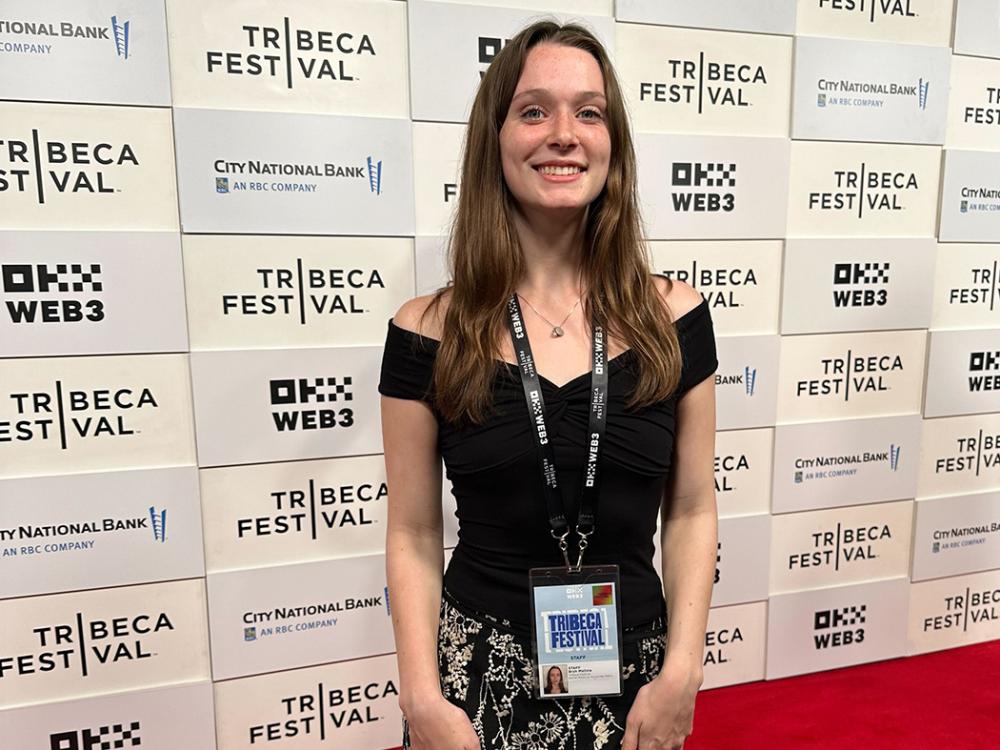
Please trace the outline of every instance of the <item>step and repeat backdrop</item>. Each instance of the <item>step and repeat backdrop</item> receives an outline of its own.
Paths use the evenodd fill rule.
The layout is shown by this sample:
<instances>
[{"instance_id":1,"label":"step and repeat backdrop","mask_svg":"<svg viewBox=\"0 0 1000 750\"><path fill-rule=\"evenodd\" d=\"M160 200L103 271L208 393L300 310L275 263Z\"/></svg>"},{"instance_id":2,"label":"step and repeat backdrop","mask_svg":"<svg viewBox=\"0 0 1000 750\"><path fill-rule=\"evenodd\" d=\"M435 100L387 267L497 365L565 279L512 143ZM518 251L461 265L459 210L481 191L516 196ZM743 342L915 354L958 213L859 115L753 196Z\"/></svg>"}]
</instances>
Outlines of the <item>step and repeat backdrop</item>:
<instances>
[{"instance_id":1,"label":"step and repeat backdrop","mask_svg":"<svg viewBox=\"0 0 1000 750\"><path fill-rule=\"evenodd\" d=\"M707 689L928 652L1000 637L1000 5L992 0L488 0L467 3L388 0L46 0L1 0L0 22L0 738L14 750L117 748L392 748L400 743L399 693L383 557L387 498L376 387L387 321L404 301L445 282L441 248L460 183L456 165L471 100L485 67L516 31L541 13L585 22L613 52L637 137L641 200L656 271L694 284L711 304L718 336L716 485L720 513L718 563L704 658ZM450 490L445 482L446 548L456 544Z\"/></svg>"}]
</instances>

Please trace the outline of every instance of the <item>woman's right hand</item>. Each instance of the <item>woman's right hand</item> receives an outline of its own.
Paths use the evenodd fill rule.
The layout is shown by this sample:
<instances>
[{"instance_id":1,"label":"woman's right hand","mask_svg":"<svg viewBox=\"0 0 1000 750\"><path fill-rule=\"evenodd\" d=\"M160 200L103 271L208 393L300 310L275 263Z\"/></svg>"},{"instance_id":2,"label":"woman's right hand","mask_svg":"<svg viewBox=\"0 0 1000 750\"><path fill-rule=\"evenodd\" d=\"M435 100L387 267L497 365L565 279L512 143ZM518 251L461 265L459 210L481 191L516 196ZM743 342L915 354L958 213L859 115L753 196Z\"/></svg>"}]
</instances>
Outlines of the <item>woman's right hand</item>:
<instances>
[{"instance_id":1,"label":"woman's right hand","mask_svg":"<svg viewBox=\"0 0 1000 750\"><path fill-rule=\"evenodd\" d=\"M409 728L410 750L481 750L479 739L466 713L439 694L409 705L404 711Z\"/></svg>"}]
</instances>

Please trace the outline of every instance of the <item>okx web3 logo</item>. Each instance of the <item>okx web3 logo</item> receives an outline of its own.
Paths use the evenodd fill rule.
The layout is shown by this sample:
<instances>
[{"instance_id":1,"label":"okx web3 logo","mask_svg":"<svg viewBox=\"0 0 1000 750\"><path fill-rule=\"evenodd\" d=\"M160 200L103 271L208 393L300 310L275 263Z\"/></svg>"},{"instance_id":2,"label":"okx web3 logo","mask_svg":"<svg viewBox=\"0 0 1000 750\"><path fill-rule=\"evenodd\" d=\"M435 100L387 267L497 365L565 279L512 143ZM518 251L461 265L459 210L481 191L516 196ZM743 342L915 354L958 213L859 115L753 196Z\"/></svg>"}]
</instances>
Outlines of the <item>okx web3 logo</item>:
<instances>
[{"instance_id":1,"label":"okx web3 logo","mask_svg":"<svg viewBox=\"0 0 1000 750\"><path fill-rule=\"evenodd\" d=\"M133 721L126 724L117 724L105 725L95 728L57 732L50 735L50 750L114 750L141 746L140 729L140 722Z\"/></svg>"}]
</instances>

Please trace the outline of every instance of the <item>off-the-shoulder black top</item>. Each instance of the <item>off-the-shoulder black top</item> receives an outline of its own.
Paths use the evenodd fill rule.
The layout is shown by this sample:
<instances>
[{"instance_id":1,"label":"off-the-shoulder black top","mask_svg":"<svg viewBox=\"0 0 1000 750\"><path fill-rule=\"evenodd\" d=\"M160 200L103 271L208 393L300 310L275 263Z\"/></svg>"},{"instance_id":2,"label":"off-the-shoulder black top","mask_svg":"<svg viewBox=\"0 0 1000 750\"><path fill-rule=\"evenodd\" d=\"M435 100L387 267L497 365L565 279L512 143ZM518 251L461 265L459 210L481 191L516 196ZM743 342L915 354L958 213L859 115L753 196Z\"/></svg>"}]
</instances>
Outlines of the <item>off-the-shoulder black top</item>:
<instances>
[{"instance_id":1,"label":"off-the-shoulder black top","mask_svg":"<svg viewBox=\"0 0 1000 750\"><path fill-rule=\"evenodd\" d=\"M550 532L533 439L517 366L509 362L505 373L502 366L493 384L495 412L484 424L457 426L438 418L440 451L457 505L459 536L443 584L458 600L526 632L530 618L527 569L534 567L562 565L562 557ZM653 563L655 529L674 448L677 400L718 368L714 332L708 303L704 301L675 321L682 352L682 374L679 389L667 399L636 411L625 411L625 399L636 381L636 364L631 348L610 359L606 442L602 447L602 476L596 526L584 563L617 563L621 570L621 597L624 628L638 626L666 614L661 582ZM540 376L550 437L554 444L559 485L570 522L575 523L578 496L587 445L590 375L589 370L559 387ZM399 327L389 319L378 392L391 397L429 400L432 368L439 342ZM576 542L573 534L570 548L575 557Z\"/></svg>"}]
</instances>

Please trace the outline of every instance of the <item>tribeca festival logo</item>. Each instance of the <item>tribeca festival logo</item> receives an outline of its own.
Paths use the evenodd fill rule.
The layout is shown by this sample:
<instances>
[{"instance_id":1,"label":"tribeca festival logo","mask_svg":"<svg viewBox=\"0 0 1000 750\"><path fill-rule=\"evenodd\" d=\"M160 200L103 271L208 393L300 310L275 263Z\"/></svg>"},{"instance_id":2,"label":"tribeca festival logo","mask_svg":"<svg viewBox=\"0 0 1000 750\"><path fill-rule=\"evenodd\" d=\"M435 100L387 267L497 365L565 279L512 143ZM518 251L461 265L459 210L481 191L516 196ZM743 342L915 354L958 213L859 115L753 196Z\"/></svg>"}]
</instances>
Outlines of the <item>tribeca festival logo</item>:
<instances>
[{"instance_id":1,"label":"tribeca festival logo","mask_svg":"<svg viewBox=\"0 0 1000 750\"><path fill-rule=\"evenodd\" d=\"M856 476L861 466L874 463L886 464L891 472L898 472L901 450L901 446L891 443L888 450L882 451L873 450L854 453L826 455L804 456L797 457L794 462L794 482L798 484L808 481L838 479Z\"/></svg>"},{"instance_id":2,"label":"tribeca festival logo","mask_svg":"<svg viewBox=\"0 0 1000 750\"><path fill-rule=\"evenodd\" d=\"M671 197L674 210L688 212L729 212L735 209L735 195L731 192L720 190L707 191L706 188L733 188L736 184L735 172L737 164L733 163L705 162L673 162L671 166Z\"/></svg>"},{"instance_id":3,"label":"tribeca festival logo","mask_svg":"<svg viewBox=\"0 0 1000 750\"><path fill-rule=\"evenodd\" d=\"M860 219L867 212L889 212L906 210L902 200L907 191L917 191L920 185L914 172L872 170L867 163L862 162L859 169L833 169L834 190L824 191L811 191L808 195L808 210L852 212Z\"/></svg>"},{"instance_id":4,"label":"tribeca festival logo","mask_svg":"<svg viewBox=\"0 0 1000 750\"><path fill-rule=\"evenodd\" d=\"M378 521L370 515L376 503L383 504L387 494L386 483L328 486L310 478L304 488L290 488L271 491L268 495L268 501L274 505L274 512L261 515L249 515L236 519L236 537L240 539L290 535L306 536L314 542L322 532L340 528L354 528L373 525Z\"/></svg>"},{"instance_id":5,"label":"tribeca festival logo","mask_svg":"<svg viewBox=\"0 0 1000 750\"><path fill-rule=\"evenodd\" d=\"M259 741L270 742L309 735L322 743L333 730L382 721L385 717L380 711L380 702L388 698L398 699L398 689L391 678L343 687L331 687L320 682L306 690L279 699L278 720L248 726L248 742L253 745Z\"/></svg>"},{"instance_id":6,"label":"tribeca festival logo","mask_svg":"<svg viewBox=\"0 0 1000 750\"><path fill-rule=\"evenodd\" d=\"M1000 349L996 350L976 351L970 352L968 386L970 392L1000 391Z\"/></svg>"},{"instance_id":7,"label":"tribeca festival logo","mask_svg":"<svg viewBox=\"0 0 1000 750\"><path fill-rule=\"evenodd\" d=\"M1000 261L994 260L992 266L971 268L966 272L971 276L966 285L948 288L948 306L984 306L991 312L1000 309Z\"/></svg>"},{"instance_id":8,"label":"tribeca festival logo","mask_svg":"<svg viewBox=\"0 0 1000 750\"><path fill-rule=\"evenodd\" d=\"M811 544L805 550L789 554L787 562L787 570L801 570L809 568L830 567L837 571L850 563L873 560L879 557L874 544L886 539L892 541L893 535L888 524L852 527L846 527L838 521L835 529L810 532Z\"/></svg>"},{"instance_id":9,"label":"tribeca festival logo","mask_svg":"<svg viewBox=\"0 0 1000 750\"><path fill-rule=\"evenodd\" d=\"M732 477L742 471L751 471L751 466L746 453L737 454L716 455L714 461L715 482L716 492L731 492L737 489Z\"/></svg>"},{"instance_id":10,"label":"tribeca festival logo","mask_svg":"<svg viewBox=\"0 0 1000 750\"><path fill-rule=\"evenodd\" d=\"M479 36L477 39L478 63L482 66L479 73L481 81L485 74L485 70L495 57L510 40L509 38Z\"/></svg>"},{"instance_id":11,"label":"tribeca festival logo","mask_svg":"<svg viewBox=\"0 0 1000 750\"><path fill-rule=\"evenodd\" d=\"M134 721L127 724L104 725L98 728L91 728L53 733L50 736L50 750L113 750L141 746L140 727L140 722Z\"/></svg>"},{"instance_id":12,"label":"tribeca festival logo","mask_svg":"<svg viewBox=\"0 0 1000 750\"><path fill-rule=\"evenodd\" d=\"M39 557L45 554L93 550L102 538L132 531L139 531L152 538L154 542L166 542L166 525L167 509L148 508L148 516L103 517L86 521L71 521L39 525L27 523L14 527L6 528L0 527L0 542L19 542L15 546L0 546L0 557Z\"/></svg>"},{"instance_id":13,"label":"tribeca festival logo","mask_svg":"<svg viewBox=\"0 0 1000 750\"><path fill-rule=\"evenodd\" d=\"M704 51L700 51L695 59L666 59L667 81L642 81L639 85L639 100L682 105L690 108L701 114L708 108L744 108L754 105L754 93L763 92L768 83L764 68L761 64L740 62L725 62L707 59Z\"/></svg>"},{"instance_id":14,"label":"tribeca festival logo","mask_svg":"<svg viewBox=\"0 0 1000 750\"><path fill-rule=\"evenodd\" d=\"M92 143L84 141L50 141L43 138L39 130L33 128L26 138L0 139L0 192L34 193L39 204L44 204L50 191L62 194L90 193L95 195L120 193L120 189L113 186L111 179L113 168L125 166L138 167L140 163L130 143L113 144L105 142Z\"/></svg>"},{"instance_id":15,"label":"tribeca festival logo","mask_svg":"<svg viewBox=\"0 0 1000 750\"><path fill-rule=\"evenodd\" d=\"M817 106L824 108L830 106L869 108L879 109L885 107L891 97L912 97L919 110L926 110L930 83L921 78L914 84L906 84L894 82L852 81L846 79L834 80L820 78L817 82Z\"/></svg>"},{"instance_id":16,"label":"tribeca festival logo","mask_svg":"<svg viewBox=\"0 0 1000 750\"><path fill-rule=\"evenodd\" d=\"M353 82L360 80L350 60L365 55L374 58L377 53L369 34L362 32L324 29L296 28L286 15L279 26L242 24L239 30L247 35L240 50L206 50L206 69L208 74L252 77L281 80L287 89L294 89L296 81Z\"/></svg>"},{"instance_id":17,"label":"tribeca festival logo","mask_svg":"<svg viewBox=\"0 0 1000 750\"><path fill-rule=\"evenodd\" d=\"M953 630L964 633L972 626L985 624L991 626L1000 620L1000 587L975 592L967 586L962 593L943 597L944 607L943 613L925 616L922 623L922 632Z\"/></svg>"},{"instance_id":18,"label":"tribeca festival logo","mask_svg":"<svg viewBox=\"0 0 1000 750\"><path fill-rule=\"evenodd\" d=\"M934 461L934 474L948 474L969 473L976 477L984 476L984 473L1000 469L1000 434L985 433L981 427L974 436L958 436L955 440L955 453L936 457Z\"/></svg>"},{"instance_id":19,"label":"tribeca festival logo","mask_svg":"<svg viewBox=\"0 0 1000 750\"><path fill-rule=\"evenodd\" d=\"M860 307L883 306L887 304L887 289L874 287L883 287L889 283L890 262L865 262L863 263L835 263L833 271L833 297L834 307Z\"/></svg>"},{"instance_id":20,"label":"tribeca festival logo","mask_svg":"<svg viewBox=\"0 0 1000 750\"><path fill-rule=\"evenodd\" d=\"M100 263L62 263L52 264L7 263L0 265L0 286L4 299L4 306L11 323L74 323L99 322L105 319L104 302L97 297L103 290ZM79 299L67 299L63 296L71 293L80 295Z\"/></svg>"},{"instance_id":21,"label":"tribeca festival logo","mask_svg":"<svg viewBox=\"0 0 1000 750\"><path fill-rule=\"evenodd\" d=\"M904 373L904 366L900 354L884 354L860 355L848 350L845 356L825 357L819 360L822 370L821 377L800 379L796 384L796 398L834 396L848 402L852 394L867 394L891 391L890 375L897 372Z\"/></svg>"},{"instance_id":22,"label":"tribeca festival logo","mask_svg":"<svg viewBox=\"0 0 1000 750\"><path fill-rule=\"evenodd\" d=\"M880 20L887 17L916 18L919 14L911 10L911 0L818 0L819 8L858 14L865 16L870 23L875 23Z\"/></svg>"},{"instance_id":23,"label":"tribeca festival logo","mask_svg":"<svg viewBox=\"0 0 1000 750\"><path fill-rule=\"evenodd\" d=\"M64 622L34 626L22 621L17 626L30 629L37 643L36 648L26 653L10 654L5 650L9 647L0 645L4 650L0 655L0 680L51 672L56 673L70 672L84 679L103 667L111 667L120 662L130 662L155 658L158 654L148 641L162 631L174 631L175 627L165 611L155 611L115 617L110 619L89 619L83 612L76 612Z\"/></svg>"},{"instance_id":24,"label":"tribeca festival logo","mask_svg":"<svg viewBox=\"0 0 1000 750\"><path fill-rule=\"evenodd\" d=\"M985 90L985 106L966 105L963 109L963 122L967 124L982 125L1000 125L1000 88L987 86Z\"/></svg>"},{"instance_id":25,"label":"tribeca festival logo","mask_svg":"<svg viewBox=\"0 0 1000 750\"><path fill-rule=\"evenodd\" d=\"M864 642L865 630L861 626L866 623L866 604L862 604L826 610L814 611L813 640L815 650L822 650Z\"/></svg>"},{"instance_id":26,"label":"tribeca festival logo","mask_svg":"<svg viewBox=\"0 0 1000 750\"><path fill-rule=\"evenodd\" d=\"M332 404L353 401L352 376L338 377L294 378L273 379L269 381L269 391L274 423L278 432L290 432L304 430L329 429L336 427L349 427L354 425L354 410L346 406L338 408L315 407L319 404Z\"/></svg>"},{"instance_id":27,"label":"tribeca festival logo","mask_svg":"<svg viewBox=\"0 0 1000 750\"><path fill-rule=\"evenodd\" d=\"M662 272L669 278L686 282L699 289L711 308L735 308L744 306L743 297L743 290L758 286L755 269L751 266L739 267L706 267L696 259L691 261L690 266L685 268L667 269Z\"/></svg>"},{"instance_id":28,"label":"tribeca festival logo","mask_svg":"<svg viewBox=\"0 0 1000 750\"><path fill-rule=\"evenodd\" d=\"M98 26L62 20L53 22L44 22L13 20L0 20L0 34L14 36L37 37L34 41L19 42L9 41L0 42L0 53L41 54L51 54L55 45L52 40L66 39L83 40L103 40L113 42L117 57L128 60L130 48L130 21L120 19L112 15L109 26Z\"/></svg>"},{"instance_id":29,"label":"tribeca festival logo","mask_svg":"<svg viewBox=\"0 0 1000 750\"><path fill-rule=\"evenodd\" d=\"M362 296L370 294L370 290L386 290L386 285L378 268L366 269L322 266L318 267L308 266L303 258L294 258L286 265L255 265L256 289L250 292L224 292L221 296L223 316L244 318L259 316L264 319L278 317L294 318L301 326L314 317L362 315L370 311L362 302Z\"/></svg>"},{"instance_id":30,"label":"tribeca festival logo","mask_svg":"<svg viewBox=\"0 0 1000 750\"><path fill-rule=\"evenodd\" d=\"M67 450L76 440L119 438L126 438L140 433L131 423L131 416L136 410L160 408L149 387L131 386L78 390L65 388L63 380L56 379L51 390L7 393L8 403L13 406L14 418L0 416L0 443L17 442L58 441L61 450Z\"/></svg>"},{"instance_id":31,"label":"tribeca festival logo","mask_svg":"<svg viewBox=\"0 0 1000 750\"><path fill-rule=\"evenodd\" d=\"M387 604L384 593L375 596L363 597L346 597L340 600L317 602L293 606L281 606L266 610L244 612L242 616L244 641L248 642L266 638L285 636L312 630L335 627L338 623L340 613L383 607Z\"/></svg>"},{"instance_id":32,"label":"tribeca festival logo","mask_svg":"<svg viewBox=\"0 0 1000 750\"><path fill-rule=\"evenodd\" d=\"M745 639L739 626L732 628L724 628L717 630L710 629L706 631L703 667L712 664L729 664L734 658L725 647L745 642Z\"/></svg>"},{"instance_id":33,"label":"tribeca festival logo","mask_svg":"<svg viewBox=\"0 0 1000 750\"><path fill-rule=\"evenodd\" d=\"M363 164L340 164L327 162L319 163L269 162L257 159L242 161L232 161L217 159L213 162L215 192L222 194L245 192L292 193L306 194L316 193L321 185L318 181L268 179L278 177L295 177L361 180L367 183L370 192L380 196L382 192L382 161L368 155Z\"/></svg>"}]
</instances>

